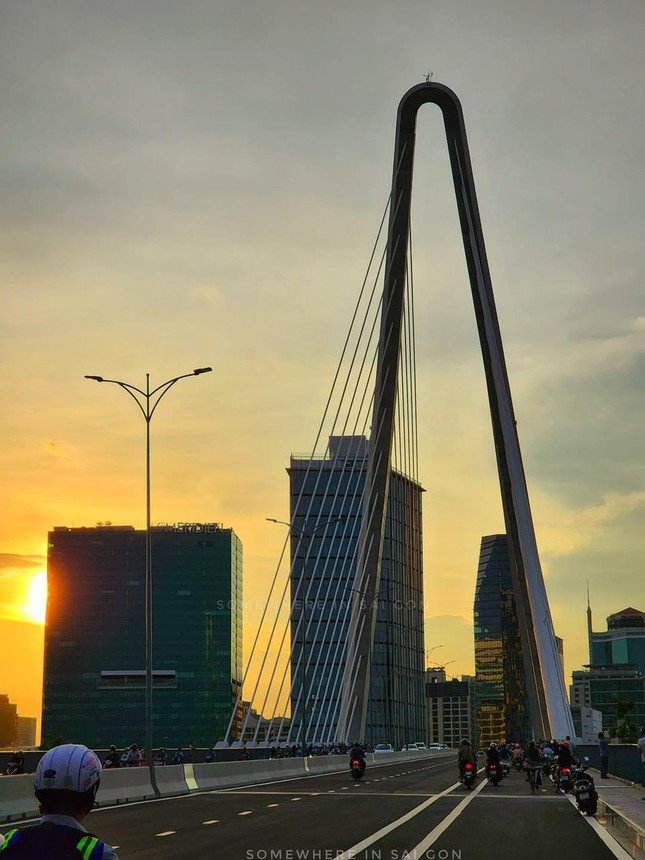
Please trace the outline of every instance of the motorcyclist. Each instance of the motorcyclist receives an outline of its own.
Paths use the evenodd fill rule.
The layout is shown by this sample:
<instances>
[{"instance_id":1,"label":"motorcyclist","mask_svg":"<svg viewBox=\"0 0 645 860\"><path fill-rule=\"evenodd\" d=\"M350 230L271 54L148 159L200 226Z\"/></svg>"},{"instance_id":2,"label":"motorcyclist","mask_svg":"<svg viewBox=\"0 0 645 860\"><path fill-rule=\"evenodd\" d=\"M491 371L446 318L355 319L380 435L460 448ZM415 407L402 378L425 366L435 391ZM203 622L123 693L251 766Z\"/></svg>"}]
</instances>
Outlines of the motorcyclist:
<instances>
[{"instance_id":1,"label":"motorcyclist","mask_svg":"<svg viewBox=\"0 0 645 860\"><path fill-rule=\"evenodd\" d=\"M177 749L172 758L172 764L183 764L185 756L182 746L180 745Z\"/></svg>"},{"instance_id":2,"label":"motorcyclist","mask_svg":"<svg viewBox=\"0 0 645 860\"><path fill-rule=\"evenodd\" d=\"M366 766L365 751L358 741L355 741L352 745L350 751L350 769L352 761L359 760L361 775L365 772Z\"/></svg>"},{"instance_id":3,"label":"motorcyclist","mask_svg":"<svg viewBox=\"0 0 645 860\"><path fill-rule=\"evenodd\" d=\"M499 748L499 755L500 763L508 768L510 772L510 765L511 753L509 747L504 741Z\"/></svg>"},{"instance_id":4,"label":"motorcyclist","mask_svg":"<svg viewBox=\"0 0 645 860\"><path fill-rule=\"evenodd\" d=\"M85 829L80 822L91 812L100 783L101 765L95 753L83 745L75 744L66 744L47 751L40 760L35 774L34 787L42 818L38 824L24 828L8 830L0 849L3 860L26 858L30 860L62 860L73 857L86 860L119 860L111 848Z\"/></svg>"},{"instance_id":5,"label":"motorcyclist","mask_svg":"<svg viewBox=\"0 0 645 860\"><path fill-rule=\"evenodd\" d=\"M8 764L7 773L14 775L25 774L24 754L21 750L17 750L12 756Z\"/></svg>"},{"instance_id":6,"label":"motorcyclist","mask_svg":"<svg viewBox=\"0 0 645 860\"><path fill-rule=\"evenodd\" d=\"M126 767L138 767L141 760L141 753L139 749L137 744L133 743L130 746L124 757L124 760Z\"/></svg>"},{"instance_id":7,"label":"motorcyclist","mask_svg":"<svg viewBox=\"0 0 645 860\"><path fill-rule=\"evenodd\" d=\"M159 766L165 766L167 759L167 751L165 747L160 747L154 757L154 765Z\"/></svg>"},{"instance_id":8,"label":"motorcyclist","mask_svg":"<svg viewBox=\"0 0 645 860\"><path fill-rule=\"evenodd\" d=\"M212 746L207 749L205 756L206 763L213 763L215 760L215 751ZM275 757L274 753L271 757Z\"/></svg>"},{"instance_id":9,"label":"motorcyclist","mask_svg":"<svg viewBox=\"0 0 645 860\"><path fill-rule=\"evenodd\" d=\"M486 753L487 760L486 763L486 776L489 776L490 767L493 763L499 767L500 763L500 757L498 748L496 743L492 742L489 747Z\"/></svg>"},{"instance_id":10,"label":"motorcyclist","mask_svg":"<svg viewBox=\"0 0 645 860\"><path fill-rule=\"evenodd\" d=\"M514 747L512 751L512 762L513 766L519 770L521 768L523 753L519 743L515 743Z\"/></svg>"},{"instance_id":11,"label":"motorcyclist","mask_svg":"<svg viewBox=\"0 0 645 860\"><path fill-rule=\"evenodd\" d=\"M460 778L463 778L466 765L469 763L473 765L476 775L476 761L470 742L468 738L462 738L458 753L458 763Z\"/></svg>"},{"instance_id":12,"label":"motorcyclist","mask_svg":"<svg viewBox=\"0 0 645 860\"><path fill-rule=\"evenodd\" d=\"M121 764L121 758L117 750L115 745L111 745L110 747L104 763L104 768L119 768Z\"/></svg>"},{"instance_id":13,"label":"motorcyclist","mask_svg":"<svg viewBox=\"0 0 645 860\"><path fill-rule=\"evenodd\" d=\"M527 749L524 754L524 762L530 767L535 767L541 765L541 752L535 741L531 741L528 745ZM541 778L542 776L541 767L535 771L535 785L537 786L541 784ZM529 781L529 775L527 772L527 781Z\"/></svg>"}]
</instances>

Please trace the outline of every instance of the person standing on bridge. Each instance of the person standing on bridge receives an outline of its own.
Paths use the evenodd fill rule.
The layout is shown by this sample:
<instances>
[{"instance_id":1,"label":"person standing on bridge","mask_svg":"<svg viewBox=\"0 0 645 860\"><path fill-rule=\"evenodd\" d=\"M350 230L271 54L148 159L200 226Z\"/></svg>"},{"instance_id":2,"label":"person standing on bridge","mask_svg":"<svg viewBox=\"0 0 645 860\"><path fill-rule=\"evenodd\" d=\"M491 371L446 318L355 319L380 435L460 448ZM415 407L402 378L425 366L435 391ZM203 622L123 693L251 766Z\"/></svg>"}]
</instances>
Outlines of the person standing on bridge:
<instances>
[{"instance_id":1,"label":"person standing on bridge","mask_svg":"<svg viewBox=\"0 0 645 860\"><path fill-rule=\"evenodd\" d=\"M10 830L0 848L2 859L57 860L78 856L84 860L119 860L111 847L86 830L80 823L92 810L100 783L101 763L93 751L80 744L66 744L54 748L45 753L39 762L34 781L35 794L40 804L41 823L32 827Z\"/></svg>"},{"instance_id":2,"label":"person standing on bridge","mask_svg":"<svg viewBox=\"0 0 645 860\"><path fill-rule=\"evenodd\" d=\"M602 731L598 733L599 745L600 766L601 778L604 779L608 778L608 748L609 744Z\"/></svg>"}]
</instances>

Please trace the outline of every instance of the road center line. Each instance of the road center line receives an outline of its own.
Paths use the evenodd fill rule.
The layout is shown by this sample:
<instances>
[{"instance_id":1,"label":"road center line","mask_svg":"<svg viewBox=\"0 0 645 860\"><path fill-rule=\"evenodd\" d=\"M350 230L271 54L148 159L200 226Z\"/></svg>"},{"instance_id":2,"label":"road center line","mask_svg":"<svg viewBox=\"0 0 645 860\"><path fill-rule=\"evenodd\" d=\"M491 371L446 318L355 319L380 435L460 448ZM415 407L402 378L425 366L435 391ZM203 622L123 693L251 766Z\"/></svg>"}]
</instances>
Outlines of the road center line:
<instances>
[{"instance_id":1,"label":"road center line","mask_svg":"<svg viewBox=\"0 0 645 860\"><path fill-rule=\"evenodd\" d=\"M407 813L364 839L341 854L336 856L335 860L349 860L356 857L360 852L410 820L439 799L450 794L455 789L461 784L457 782L442 792L431 797L427 800L415 807Z\"/></svg>"},{"instance_id":2,"label":"road center line","mask_svg":"<svg viewBox=\"0 0 645 860\"><path fill-rule=\"evenodd\" d=\"M467 796L411 851L407 856L411 860L415 860L424 856L427 850L463 811L466 807L483 789L488 783L488 779L482 779L481 784Z\"/></svg>"}]
</instances>

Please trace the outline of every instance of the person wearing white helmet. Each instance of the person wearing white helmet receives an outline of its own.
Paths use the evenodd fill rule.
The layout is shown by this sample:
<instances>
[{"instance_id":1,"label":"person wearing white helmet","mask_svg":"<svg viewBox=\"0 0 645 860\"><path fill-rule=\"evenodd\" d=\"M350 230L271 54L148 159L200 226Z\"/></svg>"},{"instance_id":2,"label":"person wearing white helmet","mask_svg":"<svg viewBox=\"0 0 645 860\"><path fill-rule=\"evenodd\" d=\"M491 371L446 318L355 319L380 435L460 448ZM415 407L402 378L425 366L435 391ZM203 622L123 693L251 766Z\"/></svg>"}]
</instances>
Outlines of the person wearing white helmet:
<instances>
[{"instance_id":1,"label":"person wearing white helmet","mask_svg":"<svg viewBox=\"0 0 645 860\"><path fill-rule=\"evenodd\" d=\"M40 804L41 823L35 826L8 831L0 848L0 857L4 860L15 858L29 858L33 860L66 860L72 858L87 860L119 860L112 848L84 828L80 823L93 808L101 777L101 764L96 754L85 746L78 744L67 744L55 747L44 754L38 765L34 781L35 794Z\"/></svg>"}]
</instances>

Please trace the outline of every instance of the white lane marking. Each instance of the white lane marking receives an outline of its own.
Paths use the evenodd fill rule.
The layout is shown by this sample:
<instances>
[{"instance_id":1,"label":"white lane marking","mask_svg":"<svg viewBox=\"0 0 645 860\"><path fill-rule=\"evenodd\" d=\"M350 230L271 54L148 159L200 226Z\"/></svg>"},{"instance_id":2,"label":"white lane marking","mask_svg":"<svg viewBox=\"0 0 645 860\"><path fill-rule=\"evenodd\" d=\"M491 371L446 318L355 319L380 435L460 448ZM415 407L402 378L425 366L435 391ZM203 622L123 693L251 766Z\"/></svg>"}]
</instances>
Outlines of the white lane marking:
<instances>
[{"instance_id":1,"label":"white lane marking","mask_svg":"<svg viewBox=\"0 0 645 860\"><path fill-rule=\"evenodd\" d=\"M203 825L212 825L216 823L219 823L219 820L215 819L216 820L207 820L202 822Z\"/></svg>"},{"instance_id":2,"label":"white lane marking","mask_svg":"<svg viewBox=\"0 0 645 860\"><path fill-rule=\"evenodd\" d=\"M360 852L410 820L439 799L449 794L461 784L457 782L439 794L434 795L405 814L369 836L339 855L336 855L335 860L349 860L356 857Z\"/></svg>"},{"instance_id":3,"label":"white lane marking","mask_svg":"<svg viewBox=\"0 0 645 860\"><path fill-rule=\"evenodd\" d=\"M248 811L243 811L238 813L239 816L243 816L247 815L252 814L252 810L246 810Z\"/></svg>"},{"instance_id":4,"label":"white lane marking","mask_svg":"<svg viewBox=\"0 0 645 860\"><path fill-rule=\"evenodd\" d=\"M581 815L596 833L596 834L616 857L620 860L631 860L631 856L597 820L592 816ZM574 797L567 794L565 796L577 811L577 805Z\"/></svg>"},{"instance_id":5,"label":"white lane marking","mask_svg":"<svg viewBox=\"0 0 645 860\"><path fill-rule=\"evenodd\" d=\"M479 786L475 789L467 796L432 830L427 835L407 856L411 860L416 860L425 856L425 853L439 837L463 811L466 807L487 785L487 780L482 780Z\"/></svg>"},{"instance_id":6,"label":"white lane marking","mask_svg":"<svg viewBox=\"0 0 645 860\"><path fill-rule=\"evenodd\" d=\"M166 836L172 835L176 833L176 831L170 830L171 831L166 831L155 834L156 837L168 837Z\"/></svg>"},{"instance_id":7,"label":"white lane marking","mask_svg":"<svg viewBox=\"0 0 645 860\"><path fill-rule=\"evenodd\" d=\"M267 808L274 808L279 806L279 804L277 803L272 803L267 805Z\"/></svg>"},{"instance_id":8,"label":"white lane marking","mask_svg":"<svg viewBox=\"0 0 645 860\"><path fill-rule=\"evenodd\" d=\"M294 797L290 799L293 802L302 800L301 799L301 797Z\"/></svg>"}]
</instances>

